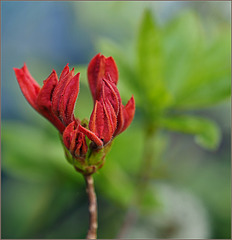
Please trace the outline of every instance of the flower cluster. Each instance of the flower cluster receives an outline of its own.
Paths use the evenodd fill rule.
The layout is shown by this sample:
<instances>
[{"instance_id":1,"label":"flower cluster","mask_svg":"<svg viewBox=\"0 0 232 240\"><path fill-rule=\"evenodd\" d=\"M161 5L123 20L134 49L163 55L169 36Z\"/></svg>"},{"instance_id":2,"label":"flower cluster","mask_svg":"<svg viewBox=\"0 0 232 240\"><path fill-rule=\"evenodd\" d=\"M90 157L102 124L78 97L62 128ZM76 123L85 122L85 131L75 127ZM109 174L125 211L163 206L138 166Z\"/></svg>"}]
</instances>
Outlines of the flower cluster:
<instances>
[{"instance_id":1,"label":"flower cluster","mask_svg":"<svg viewBox=\"0 0 232 240\"><path fill-rule=\"evenodd\" d=\"M25 97L32 107L51 122L59 131L62 137L62 141L65 147L66 156L69 162L73 164L76 169L86 175L94 173L98 169L104 164L104 159L114 137L124 131L130 124L133 119L135 111L135 104L133 96L124 107L117 87L118 77L118 72L117 67L112 57L108 57L98 54L90 62L88 68L88 80L94 103L94 107L89 122L85 120L81 121L75 117L73 112L75 104L79 91L79 79L80 73L74 74L74 69L70 70L67 63L58 80L55 70L53 70L49 77L44 81L42 89L30 74L25 64L21 69L14 69L19 85Z\"/></svg>"}]
</instances>

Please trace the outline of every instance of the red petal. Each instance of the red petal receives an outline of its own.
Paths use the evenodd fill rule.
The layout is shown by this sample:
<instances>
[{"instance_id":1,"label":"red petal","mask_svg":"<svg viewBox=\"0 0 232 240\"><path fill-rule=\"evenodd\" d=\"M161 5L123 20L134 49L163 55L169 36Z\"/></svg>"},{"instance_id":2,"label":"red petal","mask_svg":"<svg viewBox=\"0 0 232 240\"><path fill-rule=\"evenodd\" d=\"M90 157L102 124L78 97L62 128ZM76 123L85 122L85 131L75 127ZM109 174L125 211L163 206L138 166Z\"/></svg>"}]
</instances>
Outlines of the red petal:
<instances>
[{"instance_id":1,"label":"red petal","mask_svg":"<svg viewBox=\"0 0 232 240\"><path fill-rule=\"evenodd\" d=\"M120 103L119 112L117 116L117 127L114 133L114 137L120 133L124 124L123 111L123 107L125 107L121 104Z\"/></svg>"},{"instance_id":2,"label":"red petal","mask_svg":"<svg viewBox=\"0 0 232 240\"><path fill-rule=\"evenodd\" d=\"M89 125L89 129L93 132L102 140L106 143L110 141L112 137L116 127L116 115L112 106L109 102L105 103L102 98L101 101L97 101L96 100L94 109L91 115Z\"/></svg>"},{"instance_id":3,"label":"red petal","mask_svg":"<svg viewBox=\"0 0 232 240\"><path fill-rule=\"evenodd\" d=\"M80 125L79 126L79 131L80 131L88 137L91 141L95 142L98 146L102 146L103 144L103 143L94 133L89 130L85 128Z\"/></svg>"},{"instance_id":4,"label":"red petal","mask_svg":"<svg viewBox=\"0 0 232 240\"><path fill-rule=\"evenodd\" d=\"M75 155L78 156L82 156L86 154L88 150L88 147L86 143L85 136L83 133L79 132L78 133L76 140Z\"/></svg>"},{"instance_id":5,"label":"red petal","mask_svg":"<svg viewBox=\"0 0 232 240\"><path fill-rule=\"evenodd\" d=\"M77 126L77 122L75 121L74 121L68 125L65 129L63 133L63 140L64 144L73 156L74 154L77 156L85 155L87 153L88 147L85 140L85 135L81 132L79 131L79 127L80 125Z\"/></svg>"},{"instance_id":6,"label":"red petal","mask_svg":"<svg viewBox=\"0 0 232 240\"><path fill-rule=\"evenodd\" d=\"M53 71L49 77L44 81L44 84L40 91L36 101L37 103L38 112L40 113L52 123L61 133L63 132L65 127L58 117L55 115L54 114L51 109L51 104L52 94L56 86L58 81L56 72L53 69Z\"/></svg>"},{"instance_id":7,"label":"red petal","mask_svg":"<svg viewBox=\"0 0 232 240\"><path fill-rule=\"evenodd\" d=\"M33 108L37 109L36 102L36 100L40 90L40 86L38 84L31 75L28 70L26 64L24 64L24 66L20 69L14 68L15 74L20 87L24 95L27 100L31 105Z\"/></svg>"},{"instance_id":8,"label":"red petal","mask_svg":"<svg viewBox=\"0 0 232 240\"><path fill-rule=\"evenodd\" d=\"M88 80L90 87L91 92L94 100L99 100L102 86L102 78L106 78L106 79L111 81L112 82L116 85L118 80L118 72L117 67L112 57L107 58L99 53L90 61L88 68Z\"/></svg>"},{"instance_id":9,"label":"red petal","mask_svg":"<svg viewBox=\"0 0 232 240\"><path fill-rule=\"evenodd\" d=\"M55 86L56 86L58 81L56 72L53 69L53 71L47 79L43 82L44 84L39 93L37 98L37 102L38 108L42 111L44 108L49 110L50 112L51 108L51 102L52 94L54 90Z\"/></svg>"},{"instance_id":10,"label":"red petal","mask_svg":"<svg viewBox=\"0 0 232 240\"><path fill-rule=\"evenodd\" d=\"M134 117L135 111L135 101L133 95L130 100L128 102L125 107L123 105L123 113L124 123L122 128L120 132L120 133L124 131L131 123Z\"/></svg>"},{"instance_id":11,"label":"red petal","mask_svg":"<svg viewBox=\"0 0 232 240\"><path fill-rule=\"evenodd\" d=\"M74 69L73 69L68 73L67 74L68 68L68 66L66 66L62 73L60 77L60 79L57 85L54 90L52 97L52 110L56 116L60 117L60 107L61 97L66 86L69 81L73 78L74 74Z\"/></svg>"},{"instance_id":12,"label":"red petal","mask_svg":"<svg viewBox=\"0 0 232 240\"><path fill-rule=\"evenodd\" d=\"M60 79L62 79L69 73L69 69L68 62L67 64L62 71L60 77Z\"/></svg>"},{"instance_id":13,"label":"red petal","mask_svg":"<svg viewBox=\"0 0 232 240\"><path fill-rule=\"evenodd\" d=\"M64 144L67 148L68 149L70 148L71 142L71 136L70 136L71 134L74 130L76 124L74 120L73 122L68 125L65 129L63 133L63 142Z\"/></svg>"},{"instance_id":14,"label":"red petal","mask_svg":"<svg viewBox=\"0 0 232 240\"><path fill-rule=\"evenodd\" d=\"M95 133L97 133L97 129L99 125L102 125L103 121L103 116L104 118L103 112L103 108L100 102L98 101L96 101L94 107L93 111L90 117L89 126L90 131L91 131ZM99 128L98 131L99 133ZM101 136L101 131L100 134Z\"/></svg>"},{"instance_id":15,"label":"red petal","mask_svg":"<svg viewBox=\"0 0 232 240\"><path fill-rule=\"evenodd\" d=\"M88 149L88 148L85 138L85 136L86 135L82 134L83 137L81 151L81 155L83 155L87 153Z\"/></svg>"},{"instance_id":16,"label":"red petal","mask_svg":"<svg viewBox=\"0 0 232 240\"><path fill-rule=\"evenodd\" d=\"M104 56L105 64L105 77L116 85L117 85L118 79L118 71L117 66L113 58L111 57L105 58Z\"/></svg>"},{"instance_id":17,"label":"red petal","mask_svg":"<svg viewBox=\"0 0 232 240\"><path fill-rule=\"evenodd\" d=\"M117 121L115 121L114 120L114 115L115 113L113 107L110 109L109 105L108 105L103 101L102 100L104 115L104 120L103 131L102 136L103 134L104 143L106 143L110 141L111 140L116 127L116 124L113 123ZM116 114L115 116L115 120L116 120Z\"/></svg>"},{"instance_id":18,"label":"red petal","mask_svg":"<svg viewBox=\"0 0 232 240\"><path fill-rule=\"evenodd\" d=\"M105 102L105 106L106 112L109 117L111 124L112 132L111 139L113 134L114 133L117 126L117 117L114 109L112 105L108 99Z\"/></svg>"},{"instance_id":19,"label":"red petal","mask_svg":"<svg viewBox=\"0 0 232 240\"><path fill-rule=\"evenodd\" d=\"M60 104L59 109L60 117L63 121L65 125L68 125L72 120L73 122L73 112L75 104L79 91L79 79L80 73L78 73L67 83L65 88L60 99Z\"/></svg>"},{"instance_id":20,"label":"red petal","mask_svg":"<svg viewBox=\"0 0 232 240\"><path fill-rule=\"evenodd\" d=\"M116 114L118 114L119 110L119 103L121 102L121 98L117 88L115 84L108 81L104 79L103 79L102 96L105 101L107 98L113 107Z\"/></svg>"}]
</instances>

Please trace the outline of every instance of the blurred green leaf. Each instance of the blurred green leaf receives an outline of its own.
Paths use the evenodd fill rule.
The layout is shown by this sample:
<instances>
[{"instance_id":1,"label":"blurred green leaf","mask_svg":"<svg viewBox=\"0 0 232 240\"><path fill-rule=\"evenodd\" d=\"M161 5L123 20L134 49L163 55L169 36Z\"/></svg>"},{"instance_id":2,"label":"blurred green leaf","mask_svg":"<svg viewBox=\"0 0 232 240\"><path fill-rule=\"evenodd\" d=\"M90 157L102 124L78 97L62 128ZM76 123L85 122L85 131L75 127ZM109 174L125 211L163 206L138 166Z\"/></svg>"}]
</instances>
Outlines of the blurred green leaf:
<instances>
[{"instance_id":1,"label":"blurred green leaf","mask_svg":"<svg viewBox=\"0 0 232 240\"><path fill-rule=\"evenodd\" d=\"M49 139L47 135L38 129L21 124L17 123L6 123L6 122L2 124L2 159L3 157L2 165L3 169L10 173L11 173L22 178L34 181L53 181L59 179L63 179L70 180L78 181L79 174L77 174L70 164L68 164L65 158L62 146L60 142L58 134L56 139Z\"/></svg>"},{"instance_id":2,"label":"blurred green leaf","mask_svg":"<svg viewBox=\"0 0 232 240\"><path fill-rule=\"evenodd\" d=\"M141 88L146 92L146 96L149 100L151 104L153 104L156 109L161 109L165 107L170 104L171 98L170 94L168 93L165 85L163 73L164 67L163 49L162 42L162 31L154 21L152 15L150 11L146 11L143 18L140 28L138 38L138 47L137 51L138 55L138 73L140 78L139 81Z\"/></svg>"},{"instance_id":3,"label":"blurred green leaf","mask_svg":"<svg viewBox=\"0 0 232 240\"><path fill-rule=\"evenodd\" d=\"M201 53L202 49L202 43L204 39L203 30L202 26L197 16L194 12L188 11L182 13L175 18L166 24L163 28L163 42L164 64L165 71L164 72L164 80L168 86L168 90L176 97L179 89L186 81L189 74L193 67L193 60Z\"/></svg>"},{"instance_id":4,"label":"blurred green leaf","mask_svg":"<svg viewBox=\"0 0 232 240\"><path fill-rule=\"evenodd\" d=\"M166 129L173 131L181 132L195 135L195 139L198 144L203 147L209 149L216 149L218 146L220 141L221 135L220 131L216 123L208 119L200 117L191 116L185 115L181 115L183 116L177 116L165 118L159 120L159 126Z\"/></svg>"},{"instance_id":5,"label":"blurred green leaf","mask_svg":"<svg viewBox=\"0 0 232 240\"><path fill-rule=\"evenodd\" d=\"M195 12L191 11L185 11L169 22L162 27L158 26L153 19L150 11L146 11L142 20L139 30L138 38L131 40L130 49L128 52L128 44L121 47L105 39L101 40L97 47L105 53L114 56L126 88L127 87L134 92L137 106L139 106L154 119L159 115L159 110L167 108L172 109L193 109L205 107L215 104L227 98L231 95L231 65L230 26L226 25L216 26L217 32L210 33ZM130 50L133 45L134 50Z\"/></svg>"},{"instance_id":6,"label":"blurred green leaf","mask_svg":"<svg viewBox=\"0 0 232 240\"><path fill-rule=\"evenodd\" d=\"M219 36L211 43L207 44L203 50L195 57L191 63L191 68L188 69L188 73L183 81L182 85L178 92L174 108L190 109L209 106L230 97L231 93L231 56L230 37L228 29L225 31L221 31Z\"/></svg>"},{"instance_id":7,"label":"blurred green leaf","mask_svg":"<svg viewBox=\"0 0 232 240\"><path fill-rule=\"evenodd\" d=\"M82 84L86 86L88 86L87 71L87 65L76 65L74 66L73 66L75 70L75 74L78 74L76 73L80 72L80 84Z\"/></svg>"}]
</instances>

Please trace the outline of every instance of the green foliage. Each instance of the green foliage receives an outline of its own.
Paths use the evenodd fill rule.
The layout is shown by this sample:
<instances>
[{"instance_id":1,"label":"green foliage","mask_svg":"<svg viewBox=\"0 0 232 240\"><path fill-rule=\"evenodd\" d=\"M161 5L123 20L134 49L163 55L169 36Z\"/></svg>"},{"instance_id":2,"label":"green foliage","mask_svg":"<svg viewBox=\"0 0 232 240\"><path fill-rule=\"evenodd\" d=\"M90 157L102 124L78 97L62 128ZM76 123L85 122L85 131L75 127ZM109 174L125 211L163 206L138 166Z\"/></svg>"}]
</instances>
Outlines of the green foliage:
<instances>
[{"instance_id":1,"label":"green foliage","mask_svg":"<svg viewBox=\"0 0 232 240\"><path fill-rule=\"evenodd\" d=\"M103 54L114 56L119 69L121 81L123 84L124 93L128 96L130 92L134 92L137 109L140 108L146 125L148 125L195 135L197 143L201 146L210 149L214 149L218 146L220 138L220 131L216 124L202 117L186 116L183 117L183 112L210 106L230 97L231 93L231 60L230 33L229 26L225 26L216 33L207 31L197 15L192 12L185 12L170 21L161 27L153 18L151 12L147 10L144 14L138 33L137 39L131 41L129 45L133 47L132 51L127 46L119 47L114 43L105 39L100 40L98 46Z\"/></svg>"},{"instance_id":2,"label":"green foliage","mask_svg":"<svg viewBox=\"0 0 232 240\"><path fill-rule=\"evenodd\" d=\"M45 181L63 178L68 180L72 179L78 179L75 172L70 165L66 163L64 154L58 135L58 133L54 139L50 136L49 138L40 131L34 128L20 124L12 123L2 123L2 138L3 142L2 147L2 157L7 160L3 161L2 164L3 169L12 174L21 178L29 179L34 182L43 182Z\"/></svg>"},{"instance_id":3,"label":"green foliage","mask_svg":"<svg viewBox=\"0 0 232 240\"><path fill-rule=\"evenodd\" d=\"M182 132L184 133L191 134L195 135L195 140L202 146L209 149L215 149L218 145L221 138L220 133L220 131L217 125L212 121L205 118L186 115L182 115L175 117L175 116L167 118L161 119L159 121L159 126L172 131Z\"/></svg>"},{"instance_id":4,"label":"green foliage","mask_svg":"<svg viewBox=\"0 0 232 240\"><path fill-rule=\"evenodd\" d=\"M157 114L157 110L165 108L169 104L170 100L170 96L167 91L164 80L163 71L164 63L162 41L163 41L161 31L161 29L154 23L150 12L146 11L141 25L138 38L137 49L137 54L138 62L137 66L138 72L138 82L145 95L145 96L148 101L148 103L152 103L155 108L155 114Z\"/></svg>"}]
</instances>

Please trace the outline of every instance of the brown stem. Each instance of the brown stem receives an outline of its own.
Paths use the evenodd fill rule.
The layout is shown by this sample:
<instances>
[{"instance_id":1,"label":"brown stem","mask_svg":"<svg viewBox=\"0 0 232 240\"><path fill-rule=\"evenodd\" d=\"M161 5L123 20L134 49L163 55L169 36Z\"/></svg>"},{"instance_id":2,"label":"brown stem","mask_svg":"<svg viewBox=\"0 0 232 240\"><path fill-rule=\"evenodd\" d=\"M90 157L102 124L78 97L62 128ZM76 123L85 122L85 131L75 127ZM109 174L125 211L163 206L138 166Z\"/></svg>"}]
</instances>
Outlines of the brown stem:
<instances>
[{"instance_id":1,"label":"brown stem","mask_svg":"<svg viewBox=\"0 0 232 240\"><path fill-rule=\"evenodd\" d=\"M83 176L85 177L86 185L86 191L88 195L89 201L89 227L86 239L96 239L97 237L97 201L94 186L94 181L92 175L87 175L89 176Z\"/></svg>"}]
</instances>

